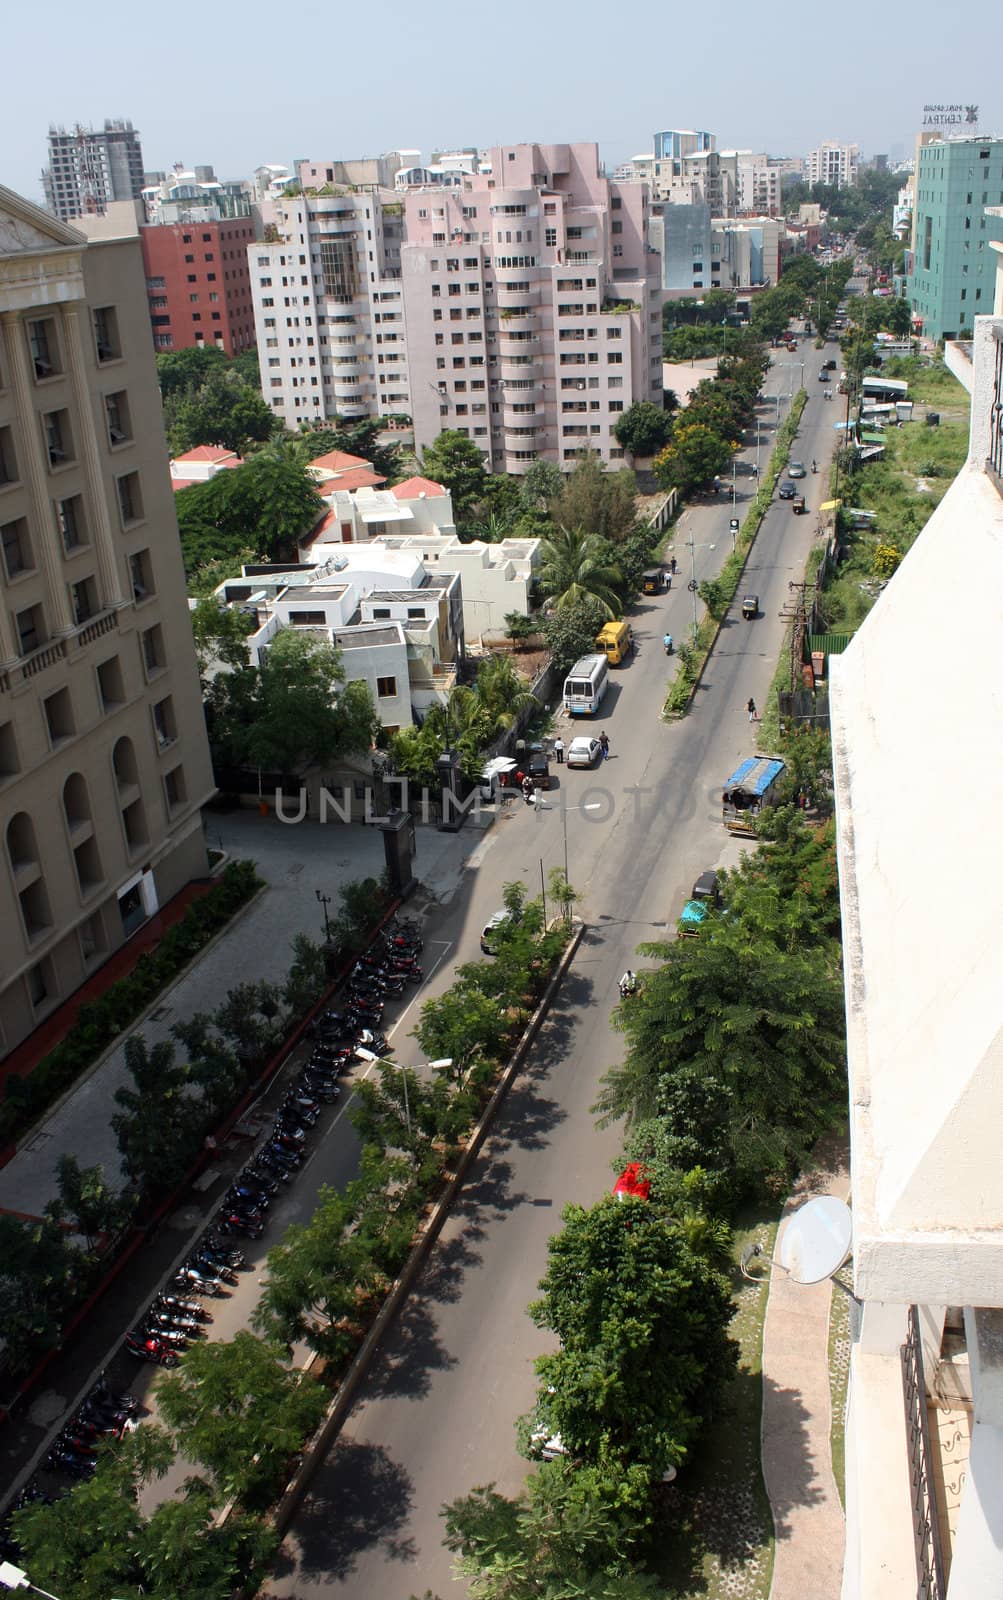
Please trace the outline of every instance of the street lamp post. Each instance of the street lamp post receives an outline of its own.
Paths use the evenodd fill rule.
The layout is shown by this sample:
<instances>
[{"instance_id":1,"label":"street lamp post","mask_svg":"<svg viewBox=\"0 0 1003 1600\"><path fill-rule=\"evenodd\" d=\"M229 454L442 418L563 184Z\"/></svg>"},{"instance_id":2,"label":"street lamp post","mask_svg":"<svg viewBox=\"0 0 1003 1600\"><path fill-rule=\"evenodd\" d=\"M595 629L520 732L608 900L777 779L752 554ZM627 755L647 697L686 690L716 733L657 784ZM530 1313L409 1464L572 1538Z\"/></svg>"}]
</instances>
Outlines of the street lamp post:
<instances>
[{"instance_id":1,"label":"street lamp post","mask_svg":"<svg viewBox=\"0 0 1003 1600\"><path fill-rule=\"evenodd\" d=\"M692 601L692 639L695 646L698 631L696 601L698 587L695 570L695 549L700 548L712 550L716 547L713 543L699 545L694 542L691 528L689 540L685 541L689 549L691 561L691 577L689 585Z\"/></svg>"},{"instance_id":2,"label":"street lamp post","mask_svg":"<svg viewBox=\"0 0 1003 1600\"><path fill-rule=\"evenodd\" d=\"M360 1058L371 1063L381 1061L397 1070L401 1076L403 1091L405 1118L408 1138L411 1139L412 1129L408 1089L407 1068L400 1063L379 1056L365 1047L357 1046L355 1052ZM443 1070L452 1066L454 1058L441 1058L427 1063L432 1070Z\"/></svg>"},{"instance_id":3,"label":"street lamp post","mask_svg":"<svg viewBox=\"0 0 1003 1600\"><path fill-rule=\"evenodd\" d=\"M6 1590L25 1589L42 1596L47 1600L58 1600L50 1592L42 1589L30 1582L25 1571L8 1562L0 1562L0 1587Z\"/></svg>"},{"instance_id":4,"label":"street lamp post","mask_svg":"<svg viewBox=\"0 0 1003 1600\"><path fill-rule=\"evenodd\" d=\"M331 901L332 897L322 893L319 888L314 890L316 898L322 907L324 920L325 940L326 944L330 942L330 926L327 908Z\"/></svg>"}]
</instances>

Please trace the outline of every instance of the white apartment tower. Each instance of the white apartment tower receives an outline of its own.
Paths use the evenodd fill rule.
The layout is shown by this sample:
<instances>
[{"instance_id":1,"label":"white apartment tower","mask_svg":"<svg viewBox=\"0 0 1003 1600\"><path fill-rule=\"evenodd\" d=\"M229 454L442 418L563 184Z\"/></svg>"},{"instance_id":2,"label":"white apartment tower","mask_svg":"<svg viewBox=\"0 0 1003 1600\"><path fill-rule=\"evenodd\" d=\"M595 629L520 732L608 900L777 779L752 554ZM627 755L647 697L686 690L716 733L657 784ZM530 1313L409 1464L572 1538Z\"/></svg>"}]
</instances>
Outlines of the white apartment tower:
<instances>
[{"instance_id":1,"label":"white apartment tower","mask_svg":"<svg viewBox=\"0 0 1003 1600\"><path fill-rule=\"evenodd\" d=\"M406 195L406 240L401 251L411 396L416 448L428 446L442 429L457 429L476 441L492 471L523 474L537 458L567 465L587 450L613 461L623 456L612 432L619 415L635 400L662 401L660 258L647 244L649 200L646 184L609 182L600 166L596 144L521 145L492 149L488 169L466 176L460 189L413 190Z\"/></svg>"},{"instance_id":2,"label":"white apartment tower","mask_svg":"<svg viewBox=\"0 0 1003 1600\"><path fill-rule=\"evenodd\" d=\"M825 141L808 154L808 185L821 184L838 188L855 186L857 180L859 153L859 146L840 144L834 141Z\"/></svg>"},{"instance_id":3,"label":"white apartment tower","mask_svg":"<svg viewBox=\"0 0 1003 1600\"><path fill-rule=\"evenodd\" d=\"M403 206L393 191L375 186L353 190L324 180L324 164L300 163L297 189L275 201L275 222L266 231L266 239L247 247L263 395L288 427L335 418L361 418L410 412L400 266Z\"/></svg>"}]
</instances>

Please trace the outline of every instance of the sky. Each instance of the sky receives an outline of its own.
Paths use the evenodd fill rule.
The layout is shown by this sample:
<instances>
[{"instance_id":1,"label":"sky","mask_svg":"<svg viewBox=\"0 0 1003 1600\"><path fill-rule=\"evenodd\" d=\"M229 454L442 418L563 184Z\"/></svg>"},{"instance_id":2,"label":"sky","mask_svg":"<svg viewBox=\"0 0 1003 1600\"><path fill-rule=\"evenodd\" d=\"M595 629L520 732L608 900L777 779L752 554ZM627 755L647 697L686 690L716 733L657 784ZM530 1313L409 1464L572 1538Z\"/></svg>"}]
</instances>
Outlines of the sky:
<instances>
[{"instance_id":1,"label":"sky","mask_svg":"<svg viewBox=\"0 0 1003 1600\"><path fill-rule=\"evenodd\" d=\"M183 0L158 8L125 0L99 0L93 7L52 0L39 13L25 4L6 8L3 27L4 86L0 104L0 182L38 201L49 124L100 126L106 118L128 118L140 132L146 170L208 163L221 179L243 177L264 162L360 157L400 148L430 150L518 142L598 141L608 166L650 149L655 129L695 127L715 133L719 148L748 148L801 156L825 138L857 143L864 153L911 153L926 103L980 105L980 133L1003 133L999 64L1003 50L1003 8L992 5L960 22L940 0L844 11L766 0L756 8L729 0L697 7L634 0L622 10L602 0L500 0L495 5L388 0L369 6L302 0L290 10L258 0L213 4Z\"/></svg>"}]
</instances>

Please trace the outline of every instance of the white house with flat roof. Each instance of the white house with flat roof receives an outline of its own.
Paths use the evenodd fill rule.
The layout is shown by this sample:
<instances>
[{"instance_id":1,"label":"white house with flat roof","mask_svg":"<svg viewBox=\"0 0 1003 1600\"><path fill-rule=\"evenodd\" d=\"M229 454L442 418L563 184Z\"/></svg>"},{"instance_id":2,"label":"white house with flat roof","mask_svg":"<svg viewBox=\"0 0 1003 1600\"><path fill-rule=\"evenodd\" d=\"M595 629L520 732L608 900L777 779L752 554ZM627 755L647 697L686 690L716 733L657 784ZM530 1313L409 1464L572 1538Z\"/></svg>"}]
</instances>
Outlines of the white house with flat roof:
<instances>
[{"instance_id":1,"label":"white house with flat roof","mask_svg":"<svg viewBox=\"0 0 1003 1600\"><path fill-rule=\"evenodd\" d=\"M494 543L475 541L463 543L456 536L415 534L383 535L376 543L388 550L417 554L429 573L456 573L461 578L464 628L465 637L472 642L489 634L504 635L506 616L512 613L528 617L532 608L532 587L535 573L541 561L541 540L537 538L507 538Z\"/></svg>"},{"instance_id":2,"label":"white house with flat roof","mask_svg":"<svg viewBox=\"0 0 1003 1600\"><path fill-rule=\"evenodd\" d=\"M414 715L447 698L465 651L460 577L452 572L430 575L416 552L385 549L373 544L339 551L320 566L244 565L240 577L223 581L214 593L223 604L239 606L254 618L255 627L246 640L255 665L283 627L307 629L343 650L347 681L366 681L382 724L392 730L413 724Z\"/></svg>"},{"instance_id":3,"label":"white house with flat roof","mask_svg":"<svg viewBox=\"0 0 1003 1600\"><path fill-rule=\"evenodd\" d=\"M1003 944L999 926L1003 868L996 821L1003 813L1003 684L999 667L1003 590L1003 319L978 317L971 343L946 347L946 361L973 394L969 459L844 654L832 659L831 705L848 1035L855 1308L846 1435L846 1546L843 1600L998 1600L1003 1593L1003 1075ZM944 669L945 627L964 629L964 680Z\"/></svg>"}]
</instances>

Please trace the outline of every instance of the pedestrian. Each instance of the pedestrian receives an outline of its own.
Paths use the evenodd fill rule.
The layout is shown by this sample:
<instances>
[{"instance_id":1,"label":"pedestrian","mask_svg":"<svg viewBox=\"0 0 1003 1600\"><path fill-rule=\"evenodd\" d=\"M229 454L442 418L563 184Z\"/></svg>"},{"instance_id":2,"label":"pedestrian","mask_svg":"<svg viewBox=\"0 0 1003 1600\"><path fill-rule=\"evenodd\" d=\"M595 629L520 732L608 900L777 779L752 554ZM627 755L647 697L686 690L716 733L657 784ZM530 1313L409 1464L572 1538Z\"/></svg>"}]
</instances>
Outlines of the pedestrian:
<instances>
[{"instance_id":1,"label":"pedestrian","mask_svg":"<svg viewBox=\"0 0 1003 1600\"><path fill-rule=\"evenodd\" d=\"M630 639L630 653L633 658L636 654L637 646L635 637L631 632Z\"/></svg>"},{"instance_id":2,"label":"pedestrian","mask_svg":"<svg viewBox=\"0 0 1003 1600\"><path fill-rule=\"evenodd\" d=\"M749 722L751 723L757 720L757 709L754 699L750 696L747 704L748 718Z\"/></svg>"},{"instance_id":3,"label":"pedestrian","mask_svg":"<svg viewBox=\"0 0 1003 1600\"><path fill-rule=\"evenodd\" d=\"M564 743L559 735L554 742L554 753L557 764L563 764L564 760Z\"/></svg>"},{"instance_id":4,"label":"pedestrian","mask_svg":"<svg viewBox=\"0 0 1003 1600\"><path fill-rule=\"evenodd\" d=\"M610 742L605 732L600 735L600 746L602 753L602 759L606 761L609 757Z\"/></svg>"},{"instance_id":5,"label":"pedestrian","mask_svg":"<svg viewBox=\"0 0 1003 1600\"><path fill-rule=\"evenodd\" d=\"M526 805L533 805L534 786L533 782L528 774L523 779L522 788Z\"/></svg>"}]
</instances>

